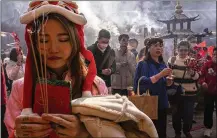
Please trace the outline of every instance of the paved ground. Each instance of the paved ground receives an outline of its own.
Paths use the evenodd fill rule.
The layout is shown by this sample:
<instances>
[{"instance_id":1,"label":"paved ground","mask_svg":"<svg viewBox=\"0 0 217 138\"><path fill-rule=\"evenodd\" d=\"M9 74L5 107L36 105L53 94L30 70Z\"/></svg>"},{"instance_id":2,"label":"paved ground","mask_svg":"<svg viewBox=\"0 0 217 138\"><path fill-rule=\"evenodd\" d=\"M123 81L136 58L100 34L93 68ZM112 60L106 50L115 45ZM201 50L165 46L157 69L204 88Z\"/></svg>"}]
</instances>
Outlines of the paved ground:
<instances>
[{"instance_id":1,"label":"paved ground","mask_svg":"<svg viewBox=\"0 0 217 138\"><path fill-rule=\"evenodd\" d=\"M203 138L203 133L204 129L203 122L203 113L202 111L198 111L196 114L195 112L194 119L196 122L196 124L193 124L193 127L191 133L193 136L193 138ZM172 120L171 115L168 115L168 119L167 132L168 138L173 138L175 136L174 131L172 127L172 122L171 122ZM210 138L217 138L216 129L217 129L216 126L216 117L215 112L213 116L214 118L214 125L212 129L213 133L212 132L212 137ZM185 138L185 137L182 133L182 137Z\"/></svg>"}]
</instances>

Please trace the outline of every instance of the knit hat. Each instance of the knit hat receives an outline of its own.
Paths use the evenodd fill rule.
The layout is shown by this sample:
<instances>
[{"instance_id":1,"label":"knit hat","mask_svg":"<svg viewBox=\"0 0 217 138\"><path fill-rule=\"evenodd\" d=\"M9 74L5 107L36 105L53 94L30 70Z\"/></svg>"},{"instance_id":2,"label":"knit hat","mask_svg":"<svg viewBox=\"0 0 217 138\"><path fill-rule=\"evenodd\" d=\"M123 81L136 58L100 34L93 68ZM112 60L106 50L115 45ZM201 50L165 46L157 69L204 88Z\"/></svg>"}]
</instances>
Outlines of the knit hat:
<instances>
[{"instance_id":1,"label":"knit hat","mask_svg":"<svg viewBox=\"0 0 217 138\"><path fill-rule=\"evenodd\" d=\"M61 15L68 19L70 21L74 23L78 33L80 42L80 51L84 58L90 63L88 67L88 72L83 84L82 91L82 97L87 96L91 96L91 90L95 76L96 76L96 67L94 58L91 52L86 49L84 45L84 34L83 27L86 23L87 22L84 16L83 15L78 13L78 7L76 3L75 2L67 1L34 1L30 2L28 11L21 16L19 21L23 24L28 24L26 25L25 34L25 38L28 50L29 51L31 51L31 42L29 32L30 32L32 27L31 23L41 16L45 14L52 13L56 13ZM26 62L24 81L24 85L23 104L23 108L31 108L32 100L32 95L33 89L32 91L33 85L32 70L32 62L31 57L33 56L31 52L28 52Z\"/></svg>"}]
</instances>

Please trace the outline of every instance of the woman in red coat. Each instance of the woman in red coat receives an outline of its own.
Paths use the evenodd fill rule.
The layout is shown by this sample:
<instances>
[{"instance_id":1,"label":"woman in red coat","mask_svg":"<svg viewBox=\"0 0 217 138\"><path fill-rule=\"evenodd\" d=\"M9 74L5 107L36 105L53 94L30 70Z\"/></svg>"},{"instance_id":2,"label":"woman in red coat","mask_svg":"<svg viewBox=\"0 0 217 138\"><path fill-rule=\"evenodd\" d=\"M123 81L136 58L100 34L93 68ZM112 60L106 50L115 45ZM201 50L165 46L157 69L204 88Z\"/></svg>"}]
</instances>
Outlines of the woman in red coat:
<instances>
[{"instance_id":1,"label":"woman in red coat","mask_svg":"<svg viewBox=\"0 0 217 138\"><path fill-rule=\"evenodd\" d=\"M216 81L217 73L217 48L214 48L212 59L213 60L208 61L203 67L201 72L201 76L204 80L204 82L202 84L203 89L205 90L204 99L204 104L205 108L204 113L204 124L206 128L204 132L204 136L210 137L212 132L211 127L212 129L213 123L213 119L214 105L217 106L217 79ZM216 111L216 116L217 114L217 109Z\"/></svg>"}]
</instances>

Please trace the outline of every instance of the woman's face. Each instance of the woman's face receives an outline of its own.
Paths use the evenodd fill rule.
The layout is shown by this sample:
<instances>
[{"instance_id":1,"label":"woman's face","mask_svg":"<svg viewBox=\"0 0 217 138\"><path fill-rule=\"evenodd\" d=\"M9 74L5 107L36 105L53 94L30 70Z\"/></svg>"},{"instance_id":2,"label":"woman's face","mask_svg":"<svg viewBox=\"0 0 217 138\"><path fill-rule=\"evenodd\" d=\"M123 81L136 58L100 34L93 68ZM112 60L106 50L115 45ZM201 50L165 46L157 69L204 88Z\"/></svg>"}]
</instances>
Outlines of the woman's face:
<instances>
[{"instance_id":1,"label":"woman's face","mask_svg":"<svg viewBox=\"0 0 217 138\"><path fill-rule=\"evenodd\" d=\"M67 65L67 63L72 51L72 46L70 42L70 39L69 34L63 26L59 21L53 19L49 19L46 23L42 25L40 31L38 35L38 49L39 53L43 56L45 56L46 53L46 64L49 68L53 69L57 69Z\"/></svg>"},{"instance_id":2,"label":"woman's face","mask_svg":"<svg viewBox=\"0 0 217 138\"><path fill-rule=\"evenodd\" d=\"M178 50L178 54L180 58L186 58L187 57L189 53L189 49L185 46L180 46Z\"/></svg>"},{"instance_id":3,"label":"woman's face","mask_svg":"<svg viewBox=\"0 0 217 138\"><path fill-rule=\"evenodd\" d=\"M150 55L153 57L158 57L162 55L163 53L163 44L159 42L156 43L151 45L150 50L149 48L150 52Z\"/></svg>"}]
</instances>

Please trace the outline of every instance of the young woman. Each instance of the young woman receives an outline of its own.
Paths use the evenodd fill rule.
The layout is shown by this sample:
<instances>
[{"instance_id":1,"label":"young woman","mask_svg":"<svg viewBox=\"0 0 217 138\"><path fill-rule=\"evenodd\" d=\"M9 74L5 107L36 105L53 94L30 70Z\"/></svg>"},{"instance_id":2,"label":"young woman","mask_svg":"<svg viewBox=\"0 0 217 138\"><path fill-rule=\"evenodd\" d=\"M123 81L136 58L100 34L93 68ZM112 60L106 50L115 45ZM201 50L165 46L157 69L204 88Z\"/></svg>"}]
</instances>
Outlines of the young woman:
<instances>
[{"instance_id":1,"label":"young woman","mask_svg":"<svg viewBox=\"0 0 217 138\"><path fill-rule=\"evenodd\" d=\"M34 1L30 3L30 7L27 13L21 18L21 22L27 24L26 35L26 40L29 52L27 57L25 78L15 81L6 108L5 121L10 137L36 137L40 138L48 136L52 138L65 137L88 137L89 134L82 123L79 120L77 116L70 114L70 100L81 97L84 90L89 90L89 88L83 88L86 79L89 72L93 74L93 70L87 70L83 61L83 57L87 58L87 60L91 60L91 56L87 54L89 52L84 50L84 39L82 27L86 22L85 18L81 15L77 14L77 5L71 2L57 1ZM99 77L94 79L96 86L89 85L86 87L91 87L91 91L92 95L104 95L108 92L104 82ZM32 95L25 95L26 90L33 91ZM30 107L27 111L25 107L28 103L30 99ZM51 128L50 121L57 125ZM65 87L66 84L70 84L70 87ZM43 109L49 110L49 112L44 112ZM34 113L30 112L32 107Z\"/></svg>"},{"instance_id":2,"label":"young woman","mask_svg":"<svg viewBox=\"0 0 217 138\"><path fill-rule=\"evenodd\" d=\"M217 108L217 83L216 79L217 75L217 48L215 47L213 51L213 53L212 60L211 60L204 64L204 65L202 68L201 74L201 78L203 78L202 86L204 90L204 104L205 108L204 113L204 125L206 128L204 132L204 136L207 137L211 137L213 124L213 116L214 108L216 108ZM217 114L217 109L216 111L216 116ZM215 104L215 107L214 106Z\"/></svg>"},{"instance_id":3,"label":"young woman","mask_svg":"<svg viewBox=\"0 0 217 138\"><path fill-rule=\"evenodd\" d=\"M199 74L194 69L190 67L188 62L186 62L190 59L193 60L193 58L189 57L190 45L188 41L180 41L178 45L178 55L175 57L171 57L168 61L169 66L172 65L173 72L174 78L174 83L176 86L181 85L183 92L180 99L175 105L176 108L174 108L175 110L173 113L172 117L173 127L175 131L176 137L176 138L180 138L181 136L182 124L181 120L183 120L183 131L187 138L191 138L192 136L190 132L192 125L194 107L195 99L197 92L197 81L199 77Z\"/></svg>"},{"instance_id":4,"label":"young woman","mask_svg":"<svg viewBox=\"0 0 217 138\"><path fill-rule=\"evenodd\" d=\"M158 96L159 101L158 102L158 120L154 120L154 123L156 127L158 134L160 138L166 138L166 131L167 117L168 99L166 91L167 82L166 77L170 75L172 70L168 68L167 67L164 62L162 57L163 51L163 40L159 38L150 38L150 39L147 44L146 49L146 53L145 58L144 60L139 62L137 66L134 81L134 89L135 93L137 90L138 80L142 77L143 77L139 84L140 88L140 94L145 93L148 88L149 90L151 95L155 95ZM168 83L169 85L169 80Z\"/></svg>"}]
</instances>

